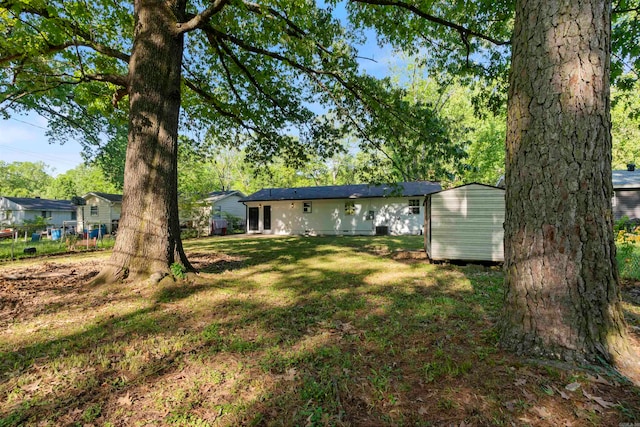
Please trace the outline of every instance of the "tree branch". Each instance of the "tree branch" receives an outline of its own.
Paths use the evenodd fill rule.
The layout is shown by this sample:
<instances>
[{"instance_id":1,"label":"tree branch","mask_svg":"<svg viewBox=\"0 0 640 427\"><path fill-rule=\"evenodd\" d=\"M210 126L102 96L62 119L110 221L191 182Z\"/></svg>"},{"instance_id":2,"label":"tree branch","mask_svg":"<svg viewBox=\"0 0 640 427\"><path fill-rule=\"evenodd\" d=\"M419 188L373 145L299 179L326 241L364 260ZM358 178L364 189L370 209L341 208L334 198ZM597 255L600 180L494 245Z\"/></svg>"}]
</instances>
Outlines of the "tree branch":
<instances>
[{"instance_id":1,"label":"tree branch","mask_svg":"<svg viewBox=\"0 0 640 427\"><path fill-rule=\"evenodd\" d=\"M388 0L348 0L352 2L374 5L385 6L392 6L407 10L420 17L437 24L456 30L464 37L473 36L489 42L496 45L511 45L511 40L506 41L497 39L492 37L472 30L463 26L443 19L425 12L421 10L417 7L411 4L400 1Z\"/></svg>"},{"instance_id":2,"label":"tree branch","mask_svg":"<svg viewBox=\"0 0 640 427\"><path fill-rule=\"evenodd\" d=\"M282 13L272 7L263 7L256 3L244 0L243 3L251 12L258 14L263 14L265 10L269 12L270 15L284 21L287 25L292 31L287 31L288 34L292 36L300 39L308 37L308 33L297 25L286 16ZM328 54L332 53L325 47L314 41L314 45L319 49L323 51Z\"/></svg>"},{"instance_id":3,"label":"tree branch","mask_svg":"<svg viewBox=\"0 0 640 427\"><path fill-rule=\"evenodd\" d=\"M276 107L286 115L290 115L297 116L296 112L287 112L283 105L270 94L267 93L264 89L253 76L252 74L239 58L236 57L231 48L221 41L220 45L225 54L230 57L233 62L242 72L245 76L256 89ZM222 52L219 54L222 55Z\"/></svg>"},{"instance_id":4,"label":"tree branch","mask_svg":"<svg viewBox=\"0 0 640 427\"><path fill-rule=\"evenodd\" d=\"M197 85L191 81L185 78L183 80L186 86L194 92L200 96L206 101L221 115L230 119L237 124L242 127L248 130L253 131L261 135L266 137L267 135L262 131L258 128L250 125L244 122L241 118L234 114L224 109L215 98L215 97L207 92Z\"/></svg>"},{"instance_id":5,"label":"tree branch","mask_svg":"<svg viewBox=\"0 0 640 427\"><path fill-rule=\"evenodd\" d=\"M89 81L108 82L126 89L128 86L128 77L124 75L108 74L83 74L81 80L85 81Z\"/></svg>"},{"instance_id":6,"label":"tree branch","mask_svg":"<svg viewBox=\"0 0 640 427\"><path fill-rule=\"evenodd\" d=\"M186 22L177 24L176 34L182 34L196 29L207 23L212 16L219 12L223 9L225 5L229 3L229 0L214 0L210 6L200 13L194 16Z\"/></svg>"},{"instance_id":7,"label":"tree branch","mask_svg":"<svg viewBox=\"0 0 640 427\"><path fill-rule=\"evenodd\" d=\"M47 42L49 49L40 53L54 53L72 46L80 47L87 47L92 49L99 53L122 61L128 64L130 55L97 42L93 38L90 32L85 31L75 22L56 16L52 16L46 8L40 9L32 6L30 7L24 7L21 12L39 16L43 18L60 22L66 28L70 29L72 33L81 38L83 40L66 42L59 45L52 45ZM16 54L0 58L0 63L6 62L17 58L25 54ZM10 0L0 1L0 7L9 9L16 3ZM46 36L42 35L43 39L46 41ZM30 25L29 23L23 21L25 24Z\"/></svg>"}]
</instances>

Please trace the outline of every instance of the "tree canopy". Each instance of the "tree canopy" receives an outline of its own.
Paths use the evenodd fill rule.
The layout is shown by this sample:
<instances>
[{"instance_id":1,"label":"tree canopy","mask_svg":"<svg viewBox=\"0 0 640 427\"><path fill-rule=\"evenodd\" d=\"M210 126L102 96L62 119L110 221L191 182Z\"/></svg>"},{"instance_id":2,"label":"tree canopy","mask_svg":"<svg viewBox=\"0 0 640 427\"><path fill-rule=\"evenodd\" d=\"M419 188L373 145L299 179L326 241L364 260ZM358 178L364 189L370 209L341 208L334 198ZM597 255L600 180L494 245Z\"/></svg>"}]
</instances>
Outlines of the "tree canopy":
<instances>
[{"instance_id":1,"label":"tree canopy","mask_svg":"<svg viewBox=\"0 0 640 427\"><path fill-rule=\"evenodd\" d=\"M256 162L268 160L278 155L301 164L314 154L330 158L338 149L340 136L350 131L362 139L395 139L398 130L405 129L404 139L427 141L430 130L422 120L426 110L403 99L403 92L394 88L388 80L377 80L361 73L355 47L363 36L344 27L328 7L321 7L310 1L280 2L219 1L215 14L206 8L208 4L195 1L186 3L186 21L180 24L180 31L189 32L184 48L182 89L181 132L202 140L207 132L221 145L246 147L248 158ZM1 2L0 81L2 85L2 110L5 114L26 109L35 110L49 119L52 139L78 137L93 156L108 162L121 149L128 108L123 99L126 95L128 64L133 43L133 11L129 2L39 1L4 0ZM432 140L428 145L446 150L448 141Z\"/></svg>"}]
</instances>

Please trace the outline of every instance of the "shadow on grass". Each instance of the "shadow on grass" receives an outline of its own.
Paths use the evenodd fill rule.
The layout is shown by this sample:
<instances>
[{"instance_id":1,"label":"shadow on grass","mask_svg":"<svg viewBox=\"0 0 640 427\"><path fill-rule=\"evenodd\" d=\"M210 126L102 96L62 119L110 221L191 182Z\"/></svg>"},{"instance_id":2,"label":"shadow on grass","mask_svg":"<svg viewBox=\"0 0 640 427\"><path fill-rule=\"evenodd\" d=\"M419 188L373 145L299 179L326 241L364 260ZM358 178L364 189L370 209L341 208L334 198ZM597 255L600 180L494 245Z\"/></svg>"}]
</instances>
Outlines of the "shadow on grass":
<instances>
[{"instance_id":1,"label":"shadow on grass","mask_svg":"<svg viewBox=\"0 0 640 427\"><path fill-rule=\"evenodd\" d=\"M502 275L498 270L482 267L435 266L418 263L407 265L392 260L352 238L310 239L286 238L201 242L196 249L201 253L227 253L244 259L223 274L203 274L195 283L171 285L152 290L152 296L102 302L106 313L93 320L86 318L73 334L52 330L53 339L40 339L0 354L0 387L6 403L0 404L0 425L97 423L203 425L406 425L447 424L491 425L515 423L536 405L559 406L550 414L558 420L576 420L571 407L563 413L563 398L544 392L539 381L549 383L551 379L526 373L526 385L514 386L522 369L517 360L497 350L493 322L500 308ZM593 413L602 423L623 422L640 417L633 405L640 402L636 388L622 391L636 390L620 403L630 412L626 419L619 412ZM522 388L535 398L505 411L504 402L523 400ZM557 372L559 385L569 380ZM376 249L388 243L378 239Z\"/></svg>"}]
</instances>

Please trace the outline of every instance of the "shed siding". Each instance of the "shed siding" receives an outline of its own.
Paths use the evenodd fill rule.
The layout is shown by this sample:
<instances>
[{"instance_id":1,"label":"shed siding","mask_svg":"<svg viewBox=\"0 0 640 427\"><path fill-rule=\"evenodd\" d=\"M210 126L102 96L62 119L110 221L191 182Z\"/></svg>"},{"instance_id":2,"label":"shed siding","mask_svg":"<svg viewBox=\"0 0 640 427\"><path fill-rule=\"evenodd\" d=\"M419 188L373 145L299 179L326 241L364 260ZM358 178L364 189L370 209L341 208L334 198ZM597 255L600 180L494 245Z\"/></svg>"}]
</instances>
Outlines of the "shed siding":
<instances>
[{"instance_id":1,"label":"shed siding","mask_svg":"<svg viewBox=\"0 0 640 427\"><path fill-rule=\"evenodd\" d=\"M432 194L430 202L430 211L428 217L430 223L427 250L430 258L436 260L448 260L504 261L504 247L503 243L504 233L503 226L505 214L504 191L498 188L489 187L476 184L472 184Z\"/></svg>"},{"instance_id":2,"label":"shed siding","mask_svg":"<svg viewBox=\"0 0 640 427\"><path fill-rule=\"evenodd\" d=\"M400 197L398 198L343 199L327 200L255 202L247 202L246 207L259 207L259 217L258 232L268 234L295 235L307 234L314 235L374 235L377 226L384 226L388 227L390 234L420 234L423 226L422 215L422 197ZM264 229L264 206L271 206L271 230ZM420 210L419 214L410 214L409 199L419 200ZM348 215L345 211L345 203L353 203L354 211L353 215ZM305 202L311 203L311 212L305 214L303 207ZM369 216L370 211L374 211L373 220Z\"/></svg>"},{"instance_id":3,"label":"shed siding","mask_svg":"<svg viewBox=\"0 0 640 427\"><path fill-rule=\"evenodd\" d=\"M630 219L635 219L640 218L640 190L636 189L630 189L626 190L622 189L617 189L614 193L613 209L614 213L614 219L618 220L625 216L626 216Z\"/></svg>"}]
</instances>

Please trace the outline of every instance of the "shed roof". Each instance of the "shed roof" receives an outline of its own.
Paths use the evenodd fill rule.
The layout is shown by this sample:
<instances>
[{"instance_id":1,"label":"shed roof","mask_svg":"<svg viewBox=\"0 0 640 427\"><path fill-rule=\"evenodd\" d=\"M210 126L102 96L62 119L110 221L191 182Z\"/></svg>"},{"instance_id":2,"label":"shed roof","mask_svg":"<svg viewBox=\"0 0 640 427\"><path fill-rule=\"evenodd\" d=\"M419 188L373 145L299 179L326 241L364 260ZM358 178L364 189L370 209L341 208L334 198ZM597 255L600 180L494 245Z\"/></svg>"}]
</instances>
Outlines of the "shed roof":
<instances>
[{"instance_id":1,"label":"shed roof","mask_svg":"<svg viewBox=\"0 0 640 427\"><path fill-rule=\"evenodd\" d=\"M110 202L116 203L118 202L122 202L122 197L124 197L120 194L112 194L100 192L91 192L83 196L85 199L90 196L96 196L104 199Z\"/></svg>"},{"instance_id":2,"label":"shed roof","mask_svg":"<svg viewBox=\"0 0 640 427\"><path fill-rule=\"evenodd\" d=\"M7 197L6 197L4 198L20 206L25 210L56 211L75 211L75 206L68 200L56 200L36 198Z\"/></svg>"},{"instance_id":3,"label":"shed roof","mask_svg":"<svg viewBox=\"0 0 640 427\"><path fill-rule=\"evenodd\" d=\"M494 186L492 185L475 182L471 182L471 183L464 184L454 187L446 189L443 189L433 193L431 194L441 193L451 191L470 186L477 186L484 187L488 189L499 190L504 192L505 188L498 186Z\"/></svg>"},{"instance_id":4,"label":"shed roof","mask_svg":"<svg viewBox=\"0 0 640 427\"><path fill-rule=\"evenodd\" d=\"M381 185L359 184L353 185L331 186L300 187L294 188L275 188L263 189L240 200L241 202L257 201L300 200L335 199L352 199L365 198L402 197L423 196L441 190L441 186L439 182L421 181L415 182L404 182L396 184Z\"/></svg>"},{"instance_id":5,"label":"shed roof","mask_svg":"<svg viewBox=\"0 0 640 427\"><path fill-rule=\"evenodd\" d=\"M612 181L614 189L635 188L640 188L640 171L636 170L632 171L626 170L612 170Z\"/></svg>"}]
</instances>

